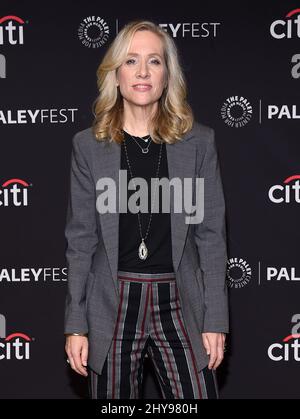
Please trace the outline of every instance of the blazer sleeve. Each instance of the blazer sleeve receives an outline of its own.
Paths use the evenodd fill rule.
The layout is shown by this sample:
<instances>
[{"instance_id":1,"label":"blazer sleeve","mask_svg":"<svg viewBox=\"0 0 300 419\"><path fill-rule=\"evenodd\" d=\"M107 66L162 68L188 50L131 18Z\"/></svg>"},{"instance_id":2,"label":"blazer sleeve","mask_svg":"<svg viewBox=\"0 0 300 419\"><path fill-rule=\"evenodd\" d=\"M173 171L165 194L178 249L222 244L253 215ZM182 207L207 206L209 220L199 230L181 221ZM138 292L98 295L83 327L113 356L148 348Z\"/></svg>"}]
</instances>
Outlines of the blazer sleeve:
<instances>
[{"instance_id":1,"label":"blazer sleeve","mask_svg":"<svg viewBox=\"0 0 300 419\"><path fill-rule=\"evenodd\" d=\"M65 237L67 241L66 258L68 271L67 292L65 303L65 316L64 333L88 333L88 326L86 317L85 294L87 278L90 270L93 255L96 249L99 240L97 231L96 210L96 197L93 179L84 154L80 147L80 133L76 133L72 140L71 166L70 169L70 187L67 211L65 231Z\"/></svg>"},{"instance_id":2,"label":"blazer sleeve","mask_svg":"<svg viewBox=\"0 0 300 419\"><path fill-rule=\"evenodd\" d=\"M228 289L226 283L227 252L226 243L225 212L225 204L221 177L217 151L215 141L215 133L213 129L209 128L207 139L207 145L205 155L198 176L204 179L204 216L202 222L195 225L195 240L197 247L200 260L200 267L203 275L204 287L204 300L205 312L203 328L203 332L219 332L228 333L229 329L228 296Z\"/></svg>"}]
</instances>

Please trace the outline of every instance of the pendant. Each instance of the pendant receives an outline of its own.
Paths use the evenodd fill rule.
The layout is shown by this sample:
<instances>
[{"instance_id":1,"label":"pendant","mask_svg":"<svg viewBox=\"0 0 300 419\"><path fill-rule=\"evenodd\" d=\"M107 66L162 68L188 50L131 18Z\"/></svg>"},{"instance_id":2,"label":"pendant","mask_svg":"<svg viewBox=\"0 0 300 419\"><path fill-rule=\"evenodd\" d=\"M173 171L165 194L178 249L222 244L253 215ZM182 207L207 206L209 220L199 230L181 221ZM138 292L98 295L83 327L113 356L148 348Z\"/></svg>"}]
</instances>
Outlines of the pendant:
<instances>
[{"instance_id":1,"label":"pendant","mask_svg":"<svg viewBox=\"0 0 300 419\"><path fill-rule=\"evenodd\" d=\"M143 239L139 247L139 253L138 251L139 257L140 259L144 260L146 259L148 254L148 250L145 244L144 240Z\"/></svg>"},{"instance_id":2,"label":"pendant","mask_svg":"<svg viewBox=\"0 0 300 419\"><path fill-rule=\"evenodd\" d=\"M142 153L145 153L143 154L148 153L149 149L145 148L146 149L142 149Z\"/></svg>"}]
</instances>

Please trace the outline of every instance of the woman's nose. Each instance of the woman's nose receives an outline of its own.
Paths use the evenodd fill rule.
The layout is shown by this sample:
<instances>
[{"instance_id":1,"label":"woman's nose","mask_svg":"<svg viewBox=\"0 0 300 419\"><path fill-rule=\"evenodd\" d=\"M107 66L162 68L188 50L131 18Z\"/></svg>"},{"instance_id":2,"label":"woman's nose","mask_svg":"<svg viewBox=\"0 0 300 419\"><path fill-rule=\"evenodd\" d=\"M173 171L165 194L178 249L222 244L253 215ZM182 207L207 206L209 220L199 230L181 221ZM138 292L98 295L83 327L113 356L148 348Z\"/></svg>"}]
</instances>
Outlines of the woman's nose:
<instances>
[{"instance_id":1,"label":"woman's nose","mask_svg":"<svg viewBox=\"0 0 300 419\"><path fill-rule=\"evenodd\" d=\"M139 67L138 71L138 75L143 77L147 77L149 76L149 72L147 64L142 62Z\"/></svg>"}]
</instances>

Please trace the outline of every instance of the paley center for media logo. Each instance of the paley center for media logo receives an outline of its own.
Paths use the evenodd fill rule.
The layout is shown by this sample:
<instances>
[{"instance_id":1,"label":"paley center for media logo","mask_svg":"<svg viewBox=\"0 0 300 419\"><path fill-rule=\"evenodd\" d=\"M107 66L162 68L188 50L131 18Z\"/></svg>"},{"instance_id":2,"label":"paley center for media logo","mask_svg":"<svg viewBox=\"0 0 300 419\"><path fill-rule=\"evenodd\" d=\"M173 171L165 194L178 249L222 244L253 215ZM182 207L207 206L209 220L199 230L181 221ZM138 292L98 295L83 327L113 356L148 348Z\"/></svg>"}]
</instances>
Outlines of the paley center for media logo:
<instances>
[{"instance_id":1,"label":"paley center for media logo","mask_svg":"<svg viewBox=\"0 0 300 419\"><path fill-rule=\"evenodd\" d=\"M32 185L25 181L21 179L16 178L12 178L2 183L2 187L0 190L0 207L5 207L12 206L21 207L28 206L28 188Z\"/></svg>"},{"instance_id":2,"label":"paley center for media logo","mask_svg":"<svg viewBox=\"0 0 300 419\"><path fill-rule=\"evenodd\" d=\"M292 120L296 120L300 119L300 113L296 104L284 104L273 103L271 104L265 103L263 99L258 99L257 107L254 108L250 101L243 96L234 95L225 99L220 110L222 121L231 128L241 128L248 124L253 116L254 110L257 109L258 123L262 124L265 119L270 120L280 120L285 119Z\"/></svg>"},{"instance_id":3,"label":"paley center for media logo","mask_svg":"<svg viewBox=\"0 0 300 419\"><path fill-rule=\"evenodd\" d=\"M13 15L8 15L0 17L0 47L3 45L9 45L13 46L18 45L24 45L24 25L25 23L23 19L17 16ZM6 78L6 58L4 54L0 54L0 78Z\"/></svg>"},{"instance_id":4,"label":"paley center for media logo","mask_svg":"<svg viewBox=\"0 0 300 419\"><path fill-rule=\"evenodd\" d=\"M279 362L300 361L300 354L299 350L300 346L299 340L300 336L300 314L295 314L292 316L291 323L297 323L293 325L291 329L291 333L289 334L278 342L272 343L268 348L267 354L270 359L275 362Z\"/></svg>"},{"instance_id":5,"label":"paley center for media logo","mask_svg":"<svg viewBox=\"0 0 300 419\"><path fill-rule=\"evenodd\" d=\"M109 26L103 18L99 16L92 15L84 18L81 22L78 29L78 37L81 42L85 47L94 49L102 46L106 43L109 38L110 30Z\"/></svg>"},{"instance_id":6,"label":"paley center for media logo","mask_svg":"<svg viewBox=\"0 0 300 419\"><path fill-rule=\"evenodd\" d=\"M291 267L274 265L266 265L261 261L259 261L256 267L251 266L244 258L232 257L227 261L227 276L226 281L229 288L238 289L245 287L252 279L253 274L257 281L259 286L265 284L278 283L282 282L287 283L294 283L300 281L300 277L297 274L297 269L295 266Z\"/></svg>"},{"instance_id":7,"label":"paley center for media logo","mask_svg":"<svg viewBox=\"0 0 300 419\"><path fill-rule=\"evenodd\" d=\"M26 360L30 359L30 347L33 340L27 334L19 332L15 332L7 335L6 330L6 319L4 315L0 313L0 360Z\"/></svg>"},{"instance_id":8,"label":"paley center for media logo","mask_svg":"<svg viewBox=\"0 0 300 419\"><path fill-rule=\"evenodd\" d=\"M244 287L250 282L252 275L252 270L250 265L245 259L236 257L231 257L227 262L227 276L226 281L229 288L239 289Z\"/></svg>"},{"instance_id":9,"label":"paley center for media logo","mask_svg":"<svg viewBox=\"0 0 300 419\"><path fill-rule=\"evenodd\" d=\"M251 120L253 113L253 108L251 104L248 99L242 96L237 95L233 95L225 99L225 100L221 107L221 116L223 120L229 127L238 128L243 127Z\"/></svg>"},{"instance_id":10,"label":"paley center for media logo","mask_svg":"<svg viewBox=\"0 0 300 419\"><path fill-rule=\"evenodd\" d=\"M218 32L221 22L195 21L197 22L178 22L158 23L158 25L165 31L169 33L172 37L177 39L193 38L208 39L217 37ZM82 44L88 48L92 48L93 49L101 47L108 42L110 34L110 28L107 22L100 16L91 15L84 18L80 23L78 29L78 36ZM115 22L116 34L118 34L119 30L119 21L117 18Z\"/></svg>"}]
</instances>

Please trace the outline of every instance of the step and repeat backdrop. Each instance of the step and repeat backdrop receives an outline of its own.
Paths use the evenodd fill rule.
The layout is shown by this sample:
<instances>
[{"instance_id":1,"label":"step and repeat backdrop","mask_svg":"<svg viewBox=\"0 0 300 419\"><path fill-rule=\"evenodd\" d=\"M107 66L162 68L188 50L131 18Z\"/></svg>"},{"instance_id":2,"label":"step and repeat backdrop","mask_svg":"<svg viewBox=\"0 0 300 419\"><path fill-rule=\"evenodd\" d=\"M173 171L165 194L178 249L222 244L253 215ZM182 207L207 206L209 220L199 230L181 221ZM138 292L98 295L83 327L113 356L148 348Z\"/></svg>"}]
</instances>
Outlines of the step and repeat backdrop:
<instances>
[{"instance_id":1,"label":"step and repeat backdrop","mask_svg":"<svg viewBox=\"0 0 300 419\"><path fill-rule=\"evenodd\" d=\"M227 284L229 288L231 329L225 359L218 371L221 398L299 398L300 278L300 230L299 226L300 172L300 2L274 0L270 2L187 2L177 5L171 1L147 6L133 2L65 1L46 4L32 1L2 1L0 7L0 225L1 237L0 270L0 398L88 398L86 378L78 375L67 364L64 350L63 321L67 279L64 232L69 185L69 175L72 137L78 131L90 127L93 120L92 104L97 96L96 70L105 52L120 29L129 21L140 18L154 21L173 37L178 47L189 89L189 100L197 120L215 129L227 210L228 259ZM160 398L158 385L148 358L145 367L144 398Z\"/></svg>"}]
</instances>

